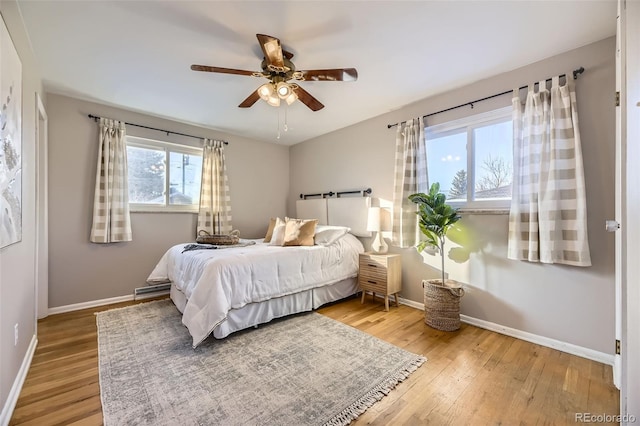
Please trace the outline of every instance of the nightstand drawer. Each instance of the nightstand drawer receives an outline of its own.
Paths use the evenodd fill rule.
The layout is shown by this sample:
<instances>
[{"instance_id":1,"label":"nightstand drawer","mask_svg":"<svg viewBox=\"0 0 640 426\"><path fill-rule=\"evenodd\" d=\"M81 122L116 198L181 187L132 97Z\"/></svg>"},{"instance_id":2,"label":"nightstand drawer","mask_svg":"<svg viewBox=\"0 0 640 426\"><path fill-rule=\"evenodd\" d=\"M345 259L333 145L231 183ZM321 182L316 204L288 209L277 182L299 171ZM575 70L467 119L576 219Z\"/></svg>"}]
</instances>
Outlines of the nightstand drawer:
<instances>
[{"instance_id":1,"label":"nightstand drawer","mask_svg":"<svg viewBox=\"0 0 640 426\"><path fill-rule=\"evenodd\" d=\"M386 282L377 282L373 280L359 280L359 284L360 288L364 291L370 291L381 294L386 294L387 290L387 286Z\"/></svg>"},{"instance_id":2,"label":"nightstand drawer","mask_svg":"<svg viewBox=\"0 0 640 426\"><path fill-rule=\"evenodd\" d=\"M376 280L379 282L386 282L388 274L386 270L379 270L367 268L360 268L359 275L361 277L365 277L368 279Z\"/></svg>"},{"instance_id":3,"label":"nightstand drawer","mask_svg":"<svg viewBox=\"0 0 640 426\"><path fill-rule=\"evenodd\" d=\"M386 271L388 264L388 256L365 254L360 255L359 259L359 263L360 269L382 270Z\"/></svg>"}]
</instances>

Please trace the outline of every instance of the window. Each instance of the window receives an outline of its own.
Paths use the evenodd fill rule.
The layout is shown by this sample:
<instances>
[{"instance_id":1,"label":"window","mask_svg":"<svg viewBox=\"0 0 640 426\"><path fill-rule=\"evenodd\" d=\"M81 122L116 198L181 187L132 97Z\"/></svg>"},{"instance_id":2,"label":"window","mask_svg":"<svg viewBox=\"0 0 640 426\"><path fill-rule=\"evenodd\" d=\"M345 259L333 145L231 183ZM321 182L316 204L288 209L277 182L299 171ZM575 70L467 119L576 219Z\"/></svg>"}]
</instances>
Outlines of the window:
<instances>
[{"instance_id":1,"label":"window","mask_svg":"<svg viewBox=\"0 0 640 426\"><path fill-rule=\"evenodd\" d=\"M128 136L127 144L129 203L132 211L182 211L197 212L198 208L201 182L202 160L202 149Z\"/></svg>"},{"instance_id":2,"label":"window","mask_svg":"<svg viewBox=\"0 0 640 426\"><path fill-rule=\"evenodd\" d=\"M512 164L513 159L512 148L512 128L511 107L501 109L426 128L429 183L439 182L442 193L446 194L449 202L456 207L471 209L501 209L509 207L511 196Z\"/></svg>"}]
</instances>

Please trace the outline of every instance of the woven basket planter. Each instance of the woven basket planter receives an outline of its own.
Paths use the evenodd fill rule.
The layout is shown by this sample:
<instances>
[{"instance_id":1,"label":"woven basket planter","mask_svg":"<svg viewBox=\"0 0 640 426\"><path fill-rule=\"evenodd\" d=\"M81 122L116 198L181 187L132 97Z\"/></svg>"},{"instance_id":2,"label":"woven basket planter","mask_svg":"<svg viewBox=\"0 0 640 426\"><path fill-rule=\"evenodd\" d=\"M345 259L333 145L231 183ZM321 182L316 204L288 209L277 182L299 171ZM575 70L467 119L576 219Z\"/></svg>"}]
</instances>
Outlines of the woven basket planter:
<instances>
[{"instance_id":1,"label":"woven basket planter","mask_svg":"<svg viewBox=\"0 0 640 426\"><path fill-rule=\"evenodd\" d=\"M454 331L460 329L460 299L464 294L464 289L455 280L446 280L445 285L442 285L442 280L435 279L431 280L423 280L425 313L425 323L433 328L444 331Z\"/></svg>"}]
</instances>

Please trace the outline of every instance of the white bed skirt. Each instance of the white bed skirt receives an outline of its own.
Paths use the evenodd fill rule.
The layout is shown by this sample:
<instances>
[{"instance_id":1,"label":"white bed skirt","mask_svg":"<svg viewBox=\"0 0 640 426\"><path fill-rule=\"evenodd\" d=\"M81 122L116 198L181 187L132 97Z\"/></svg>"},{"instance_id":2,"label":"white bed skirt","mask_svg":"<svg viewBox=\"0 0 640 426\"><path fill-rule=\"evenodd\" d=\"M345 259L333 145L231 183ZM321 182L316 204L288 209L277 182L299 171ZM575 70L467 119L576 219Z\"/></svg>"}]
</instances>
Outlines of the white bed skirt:
<instances>
[{"instance_id":1,"label":"white bed skirt","mask_svg":"<svg viewBox=\"0 0 640 426\"><path fill-rule=\"evenodd\" d=\"M226 319L213 330L213 336L219 339L223 338L234 332L268 322L275 318L316 309L324 304L345 298L354 294L358 291L357 278L349 278L331 285L324 286L285 296L271 299L258 303L248 304L239 309L233 309L228 312ZM184 312L187 301L186 297L172 282L170 293L171 299L180 312Z\"/></svg>"}]
</instances>

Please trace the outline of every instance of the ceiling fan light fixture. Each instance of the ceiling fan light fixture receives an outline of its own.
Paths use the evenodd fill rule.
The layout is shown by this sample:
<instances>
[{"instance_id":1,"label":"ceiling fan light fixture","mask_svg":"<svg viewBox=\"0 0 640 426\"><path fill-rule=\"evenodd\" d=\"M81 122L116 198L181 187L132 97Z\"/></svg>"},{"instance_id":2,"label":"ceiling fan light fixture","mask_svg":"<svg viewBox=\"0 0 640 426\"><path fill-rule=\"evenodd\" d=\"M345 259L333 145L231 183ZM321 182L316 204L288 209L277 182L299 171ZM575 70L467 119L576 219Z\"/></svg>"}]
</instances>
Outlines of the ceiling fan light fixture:
<instances>
[{"instance_id":1,"label":"ceiling fan light fixture","mask_svg":"<svg viewBox=\"0 0 640 426\"><path fill-rule=\"evenodd\" d=\"M275 91L274 87L272 83L266 83L264 84L258 88L258 94L262 100L269 102L269 98L273 96Z\"/></svg>"},{"instance_id":2,"label":"ceiling fan light fixture","mask_svg":"<svg viewBox=\"0 0 640 426\"><path fill-rule=\"evenodd\" d=\"M288 106L289 105L290 105L298 99L298 97L296 93L292 90L289 96L288 96L284 99Z\"/></svg>"},{"instance_id":3,"label":"ceiling fan light fixture","mask_svg":"<svg viewBox=\"0 0 640 426\"><path fill-rule=\"evenodd\" d=\"M266 101L269 105L277 107L280 105L280 98L274 93L266 99Z\"/></svg>"},{"instance_id":4,"label":"ceiling fan light fixture","mask_svg":"<svg viewBox=\"0 0 640 426\"><path fill-rule=\"evenodd\" d=\"M292 86L285 82L279 82L276 87L277 92L278 96L282 99L287 99L293 92Z\"/></svg>"}]
</instances>

